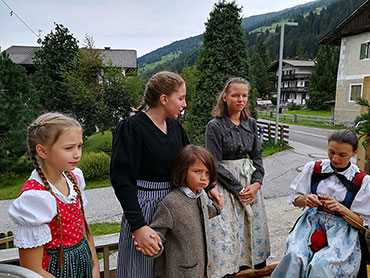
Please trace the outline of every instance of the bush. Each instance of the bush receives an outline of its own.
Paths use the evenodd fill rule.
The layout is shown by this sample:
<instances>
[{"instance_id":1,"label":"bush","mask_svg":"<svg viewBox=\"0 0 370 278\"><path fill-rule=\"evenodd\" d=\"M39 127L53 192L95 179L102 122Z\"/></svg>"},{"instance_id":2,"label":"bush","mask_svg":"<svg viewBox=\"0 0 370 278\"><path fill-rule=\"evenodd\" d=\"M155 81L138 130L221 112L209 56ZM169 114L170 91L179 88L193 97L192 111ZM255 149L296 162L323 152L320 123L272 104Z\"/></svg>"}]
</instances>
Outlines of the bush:
<instances>
[{"instance_id":1,"label":"bush","mask_svg":"<svg viewBox=\"0 0 370 278\"><path fill-rule=\"evenodd\" d=\"M301 108L301 106L293 102L292 102L290 103L289 103L287 107L288 107L288 110L300 110Z\"/></svg>"},{"instance_id":2,"label":"bush","mask_svg":"<svg viewBox=\"0 0 370 278\"><path fill-rule=\"evenodd\" d=\"M88 153L91 152L97 153L102 152L106 153L110 156L111 155L112 145L112 133L109 131L107 131L103 133L99 133L89 136L84 142L83 151Z\"/></svg>"},{"instance_id":3,"label":"bush","mask_svg":"<svg viewBox=\"0 0 370 278\"><path fill-rule=\"evenodd\" d=\"M110 157L107 153L101 152L97 153L91 152L83 155L83 156L78 164L78 167L83 171L84 175L86 181L97 180L103 180L109 178L110 172Z\"/></svg>"}]
</instances>

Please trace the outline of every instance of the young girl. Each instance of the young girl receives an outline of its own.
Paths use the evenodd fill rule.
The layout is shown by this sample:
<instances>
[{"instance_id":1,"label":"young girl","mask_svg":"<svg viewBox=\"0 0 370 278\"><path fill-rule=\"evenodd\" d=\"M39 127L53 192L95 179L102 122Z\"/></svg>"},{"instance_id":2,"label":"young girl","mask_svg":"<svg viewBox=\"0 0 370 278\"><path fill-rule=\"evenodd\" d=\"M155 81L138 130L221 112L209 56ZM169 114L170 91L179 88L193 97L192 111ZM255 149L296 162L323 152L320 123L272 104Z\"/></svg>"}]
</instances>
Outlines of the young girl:
<instances>
[{"instance_id":1,"label":"young girl","mask_svg":"<svg viewBox=\"0 0 370 278\"><path fill-rule=\"evenodd\" d=\"M35 168L30 177L25 183L19 196L9 208L9 213L12 219L16 224L15 239L15 245L19 248L20 264L38 273L44 277L99 277L99 266L93 241L84 213L84 205L86 201L84 190L85 184L82 172L76 166L81 157L82 151L82 127L74 118L58 113L47 113L40 116L27 128L27 142L29 154Z\"/></svg>"},{"instance_id":2,"label":"young girl","mask_svg":"<svg viewBox=\"0 0 370 278\"><path fill-rule=\"evenodd\" d=\"M287 250L285 255L270 277L356 277L360 267L361 255L359 236L359 230L363 230L363 226L370 227L370 177L360 170L356 165L351 163L350 158L357 154L358 138L353 131L346 129L333 132L328 141L328 159L321 161L307 163L300 174L295 178L290 187L294 192L287 201L298 207L308 207L309 209L300 217L291 233L287 236Z\"/></svg>"},{"instance_id":3,"label":"young girl","mask_svg":"<svg viewBox=\"0 0 370 278\"><path fill-rule=\"evenodd\" d=\"M215 182L217 173L214 159L210 153L204 148L198 146L188 145L182 149L175 159L172 183L175 189L170 193L159 203L150 227L156 231L162 240L163 247L155 261L154 272L157 277L192 277L209 277L210 263L210 251L209 228L208 219L220 214L220 209L217 204L207 205L206 195L203 189Z\"/></svg>"}]
</instances>

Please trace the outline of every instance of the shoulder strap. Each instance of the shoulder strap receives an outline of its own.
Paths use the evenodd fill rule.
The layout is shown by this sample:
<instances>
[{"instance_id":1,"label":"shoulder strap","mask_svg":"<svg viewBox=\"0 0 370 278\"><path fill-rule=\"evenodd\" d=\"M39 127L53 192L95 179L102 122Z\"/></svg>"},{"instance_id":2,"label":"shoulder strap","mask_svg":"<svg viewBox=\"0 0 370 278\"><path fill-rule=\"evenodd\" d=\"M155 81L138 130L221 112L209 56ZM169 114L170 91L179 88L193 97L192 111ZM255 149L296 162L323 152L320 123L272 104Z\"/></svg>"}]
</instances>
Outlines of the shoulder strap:
<instances>
[{"instance_id":1,"label":"shoulder strap","mask_svg":"<svg viewBox=\"0 0 370 278\"><path fill-rule=\"evenodd\" d=\"M321 165L321 161L316 161L314 165L313 175L314 174L322 173L321 172L322 168Z\"/></svg>"},{"instance_id":2,"label":"shoulder strap","mask_svg":"<svg viewBox=\"0 0 370 278\"><path fill-rule=\"evenodd\" d=\"M21 191L18 196L18 197L24 192L30 190L46 190L46 188L41 184L35 180L34 180L31 179L26 181Z\"/></svg>"},{"instance_id":3,"label":"shoulder strap","mask_svg":"<svg viewBox=\"0 0 370 278\"><path fill-rule=\"evenodd\" d=\"M361 187L362 183L362 182L364 178L367 174L364 171L360 170L360 171L356 173L355 177L353 178L352 182L359 187Z\"/></svg>"}]
</instances>

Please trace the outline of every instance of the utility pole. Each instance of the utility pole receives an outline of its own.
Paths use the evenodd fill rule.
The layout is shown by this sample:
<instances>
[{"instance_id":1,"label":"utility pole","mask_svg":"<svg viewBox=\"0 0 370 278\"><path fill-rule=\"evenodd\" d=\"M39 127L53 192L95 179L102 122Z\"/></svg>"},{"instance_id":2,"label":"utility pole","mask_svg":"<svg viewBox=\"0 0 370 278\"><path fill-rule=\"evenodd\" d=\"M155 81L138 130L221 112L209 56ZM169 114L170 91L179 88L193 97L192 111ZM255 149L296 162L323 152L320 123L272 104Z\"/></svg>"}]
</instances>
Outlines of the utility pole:
<instances>
[{"instance_id":1,"label":"utility pole","mask_svg":"<svg viewBox=\"0 0 370 278\"><path fill-rule=\"evenodd\" d=\"M290 26L298 26L298 22L284 22L281 24L280 41L279 62L278 75L278 79L277 98L276 113L275 134L275 144L276 144L278 140L279 128L279 115L281 90L282 70L283 51L284 43L284 35L285 25Z\"/></svg>"}]
</instances>

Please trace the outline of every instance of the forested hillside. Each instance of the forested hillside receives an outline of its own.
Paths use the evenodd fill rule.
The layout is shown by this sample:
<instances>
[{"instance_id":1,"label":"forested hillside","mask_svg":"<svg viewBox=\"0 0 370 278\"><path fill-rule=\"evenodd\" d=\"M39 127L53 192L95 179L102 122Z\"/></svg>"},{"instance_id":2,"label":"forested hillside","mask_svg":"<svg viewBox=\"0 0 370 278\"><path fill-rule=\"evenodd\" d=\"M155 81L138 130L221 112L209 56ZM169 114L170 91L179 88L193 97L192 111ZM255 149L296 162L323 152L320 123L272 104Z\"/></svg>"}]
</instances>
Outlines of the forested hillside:
<instances>
[{"instance_id":1,"label":"forested hillside","mask_svg":"<svg viewBox=\"0 0 370 278\"><path fill-rule=\"evenodd\" d=\"M287 20L292 20L299 23L299 27L286 28L285 37L284 56L294 58L315 58L319 49L318 41L323 36L365 0L319 0L277 12L253 16L243 19L242 26L246 33L249 53L252 56L257 43L261 38L267 45L273 60L278 58L280 33L280 27L272 28L264 28L266 31L259 31L258 28L269 26ZM163 56L173 53L181 53L176 59L169 59L165 62L157 65L154 69L141 71L142 75L149 76L161 70L181 71L184 66L189 66L194 65L204 36L200 35L172 43L143 56L138 59L139 69L143 69L145 65L155 62L160 61ZM315 10L318 8L323 8L318 11Z\"/></svg>"}]
</instances>

